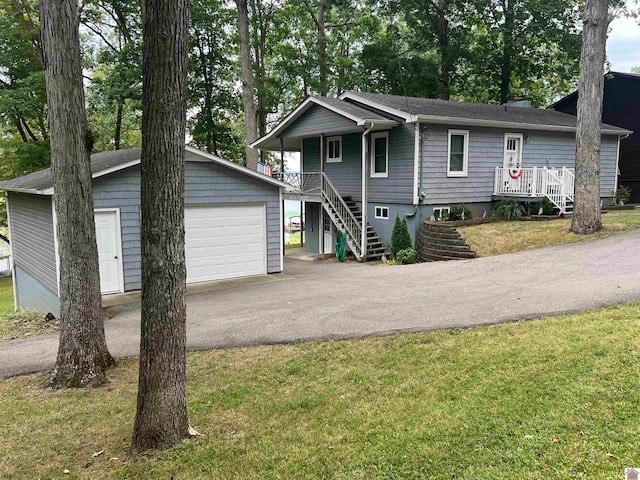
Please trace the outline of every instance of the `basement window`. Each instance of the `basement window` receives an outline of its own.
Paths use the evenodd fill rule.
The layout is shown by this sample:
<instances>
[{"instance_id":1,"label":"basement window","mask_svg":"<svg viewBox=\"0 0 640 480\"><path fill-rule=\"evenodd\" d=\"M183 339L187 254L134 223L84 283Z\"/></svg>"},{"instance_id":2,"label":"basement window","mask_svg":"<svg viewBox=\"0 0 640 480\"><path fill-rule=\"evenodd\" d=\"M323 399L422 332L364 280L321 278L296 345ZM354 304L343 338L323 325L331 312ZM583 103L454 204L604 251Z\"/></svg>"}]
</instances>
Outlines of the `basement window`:
<instances>
[{"instance_id":1,"label":"basement window","mask_svg":"<svg viewBox=\"0 0 640 480\"><path fill-rule=\"evenodd\" d=\"M440 221L443 220L443 214L445 218L449 215L450 211L450 207L448 206L444 206L442 207L434 207L433 210L433 216L435 217L436 221Z\"/></svg>"},{"instance_id":2,"label":"basement window","mask_svg":"<svg viewBox=\"0 0 640 480\"><path fill-rule=\"evenodd\" d=\"M380 206L375 206L375 218L378 219L388 219L389 217L389 209L388 207Z\"/></svg>"}]
</instances>

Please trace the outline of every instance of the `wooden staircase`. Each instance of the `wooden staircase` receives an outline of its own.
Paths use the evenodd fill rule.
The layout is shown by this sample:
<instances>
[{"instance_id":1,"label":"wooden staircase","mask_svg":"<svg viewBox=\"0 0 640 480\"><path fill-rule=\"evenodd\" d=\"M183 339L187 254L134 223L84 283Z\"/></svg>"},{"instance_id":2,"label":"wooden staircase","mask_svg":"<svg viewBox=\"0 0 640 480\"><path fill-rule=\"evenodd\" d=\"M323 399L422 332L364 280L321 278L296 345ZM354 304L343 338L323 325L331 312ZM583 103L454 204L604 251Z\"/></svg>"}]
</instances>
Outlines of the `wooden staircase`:
<instances>
[{"instance_id":1,"label":"wooden staircase","mask_svg":"<svg viewBox=\"0 0 640 480\"><path fill-rule=\"evenodd\" d=\"M368 221L367 223L367 239L366 260L378 260L384 255L388 253L386 247ZM345 203L356 219L362 224L362 212L350 195L343 198ZM339 224L337 228L340 228Z\"/></svg>"}]
</instances>

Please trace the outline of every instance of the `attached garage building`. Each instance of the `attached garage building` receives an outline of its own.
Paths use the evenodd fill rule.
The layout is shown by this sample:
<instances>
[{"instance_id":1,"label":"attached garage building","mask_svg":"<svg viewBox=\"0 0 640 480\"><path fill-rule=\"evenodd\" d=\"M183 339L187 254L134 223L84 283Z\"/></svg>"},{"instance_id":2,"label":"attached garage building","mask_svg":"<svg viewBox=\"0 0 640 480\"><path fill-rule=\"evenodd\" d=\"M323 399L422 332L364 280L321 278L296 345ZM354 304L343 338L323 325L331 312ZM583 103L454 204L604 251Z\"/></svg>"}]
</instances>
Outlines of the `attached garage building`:
<instances>
[{"instance_id":1,"label":"attached garage building","mask_svg":"<svg viewBox=\"0 0 640 480\"><path fill-rule=\"evenodd\" d=\"M185 157L185 251L187 270L187 284L281 272L283 267L282 244L282 190L288 186L270 177L187 146ZM141 283L140 148L94 154L91 161L96 228L102 294L108 294L139 290ZM17 309L59 313L58 283L59 267L52 175L50 168L0 184L0 188L7 190L7 205L14 271L14 292Z\"/></svg>"}]
</instances>

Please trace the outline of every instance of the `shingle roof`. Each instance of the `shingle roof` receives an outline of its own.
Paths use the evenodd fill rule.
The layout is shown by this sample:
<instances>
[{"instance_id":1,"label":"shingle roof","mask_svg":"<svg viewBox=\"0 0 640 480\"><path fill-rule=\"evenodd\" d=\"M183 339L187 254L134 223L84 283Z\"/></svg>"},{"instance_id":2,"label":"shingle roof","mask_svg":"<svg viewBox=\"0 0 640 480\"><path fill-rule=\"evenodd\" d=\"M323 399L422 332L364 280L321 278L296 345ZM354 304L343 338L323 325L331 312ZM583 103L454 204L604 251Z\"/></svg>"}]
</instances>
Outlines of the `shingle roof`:
<instances>
[{"instance_id":1,"label":"shingle roof","mask_svg":"<svg viewBox=\"0 0 640 480\"><path fill-rule=\"evenodd\" d=\"M359 92L348 92L346 100L357 101L357 97L416 116L461 119L461 125L466 120L486 121L497 123L530 125L535 126L569 128L576 129L576 117L571 115L547 109L472 103L390 95ZM602 123L602 129L610 133L625 134L630 132L622 128L609 125Z\"/></svg>"},{"instance_id":2,"label":"shingle roof","mask_svg":"<svg viewBox=\"0 0 640 480\"><path fill-rule=\"evenodd\" d=\"M29 191L38 192L53 187L53 177L51 168L47 168L33 173L0 183L0 189L22 191L28 192ZM141 148L132 148L123 150L101 152L91 155L91 170L93 174L116 167L123 165L132 161L140 159Z\"/></svg>"},{"instance_id":3,"label":"shingle roof","mask_svg":"<svg viewBox=\"0 0 640 480\"><path fill-rule=\"evenodd\" d=\"M390 120L390 116L385 116L381 114L359 106L352 103L346 102L337 98L329 97L324 97L314 96L313 98L318 102L332 107L362 120Z\"/></svg>"}]
</instances>

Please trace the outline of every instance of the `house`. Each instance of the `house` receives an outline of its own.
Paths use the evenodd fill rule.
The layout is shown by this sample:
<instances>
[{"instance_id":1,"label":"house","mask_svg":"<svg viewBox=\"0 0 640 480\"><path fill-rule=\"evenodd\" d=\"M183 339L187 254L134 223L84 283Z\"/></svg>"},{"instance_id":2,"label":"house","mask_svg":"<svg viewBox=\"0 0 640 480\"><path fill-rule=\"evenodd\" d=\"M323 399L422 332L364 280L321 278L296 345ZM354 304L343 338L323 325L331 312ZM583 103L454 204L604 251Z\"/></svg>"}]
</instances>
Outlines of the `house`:
<instances>
[{"instance_id":1,"label":"house","mask_svg":"<svg viewBox=\"0 0 640 480\"><path fill-rule=\"evenodd\" d=\"M192 283L280 272L283 268L282 191L288 186L277 180L218 157L187 146L185 156L185 249L188 283ZM0 184L0 188L7 190L7 206L13 258L15 309L59 313L59 264L54 203L53 177L50 169L46 169ZM101 289L103 294L140 290L141 283L140 148L93 154L91 160Z\"/></svg>"},{"instance_id":2,"label":"house","mask_svg":"<svg viewBox=\"0 0 640 480\"><path fill-rule=\"evenodd\" d=\"M619 184L631 189L631 202L640 202L640 74L610 72L605 75L604 85L603 122L622 127L635 132L621 139L620 148L619 173ZM549 108L572 115L577 115L577 104L578 92L576 91L553 104Z\"/></svg>"},{"instance_id":3,"label":"house","mask_svg":"<svg viewBox=\"0 0 640 480\"><path fill-rule=\"evenodd\" d=\"M560 210L570 208L573 198L576 117L559 112L516 105L488 105L347 91L338 98L309 97L267 134L253 143L252 147L275 152L301 152L301 172L284 174L283 180L295 187L296 191L286 193L286 198L305 202L306 249L313 253L332 253L336 230L345 231L351 252L359 259L378 258L383 255L389 243L396 214L407 219L414 241L423 219L438 218L455 206L468 203L476 217L490 211L494 200L508 198L526 201L538 201L546 197ZM619 141L632 132L615 126L603 125L602 146L601 195L606 202L615 196L617 160Z\"/></svg>"}]
</instances>

